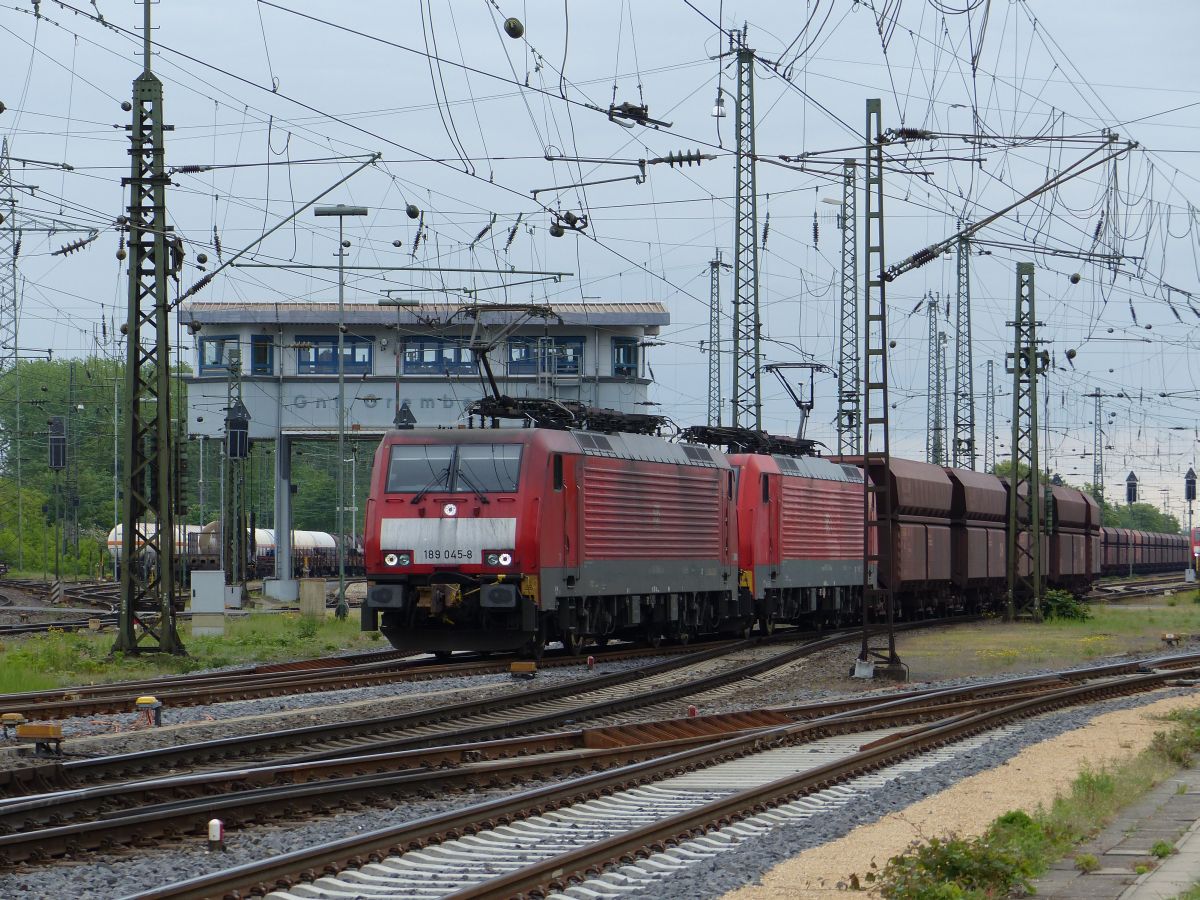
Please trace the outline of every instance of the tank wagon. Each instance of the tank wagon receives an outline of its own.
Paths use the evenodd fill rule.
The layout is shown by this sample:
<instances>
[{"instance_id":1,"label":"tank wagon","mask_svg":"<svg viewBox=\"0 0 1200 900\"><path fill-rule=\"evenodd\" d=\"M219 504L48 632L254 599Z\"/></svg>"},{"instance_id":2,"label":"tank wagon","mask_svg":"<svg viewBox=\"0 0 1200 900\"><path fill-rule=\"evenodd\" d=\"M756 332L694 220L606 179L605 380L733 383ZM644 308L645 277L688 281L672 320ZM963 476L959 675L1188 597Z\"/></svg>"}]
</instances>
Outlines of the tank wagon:
<instances>
[{"instance_id":1,"label":"tank wagon","mask_svg":"<svg viewBox=\"0 0 1200 900\"><path fill-rule=\"evenodd\" d=\"M292 576L297 577L329 577L337 575L337 536L322 532L297 530L292 532ZM204 525L177 525L176 552L185 576L192 571L218 570L221 566L220 524L214 521ZM275 530L271 529L247 529L249 552L248 571L252 578L273 573L276 550ZM346 537L345 570L348 575L364 575L361 542ZM122 529L120 524L110 531L107 540L109 553L118 572L122 554Z\"/></svg>"}]
</instances>

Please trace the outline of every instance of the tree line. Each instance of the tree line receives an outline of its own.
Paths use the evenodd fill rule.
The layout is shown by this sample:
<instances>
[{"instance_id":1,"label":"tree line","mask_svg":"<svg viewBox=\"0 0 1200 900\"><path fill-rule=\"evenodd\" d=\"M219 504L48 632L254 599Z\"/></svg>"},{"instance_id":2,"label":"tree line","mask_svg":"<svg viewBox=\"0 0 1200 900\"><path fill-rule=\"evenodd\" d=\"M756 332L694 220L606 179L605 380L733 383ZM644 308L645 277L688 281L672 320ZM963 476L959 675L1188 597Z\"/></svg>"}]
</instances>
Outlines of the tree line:
<instances>
[{"instance_id":1,"label":"tree line","mask_svg":"<svg viewBox=\"0 0 1200 900\"><path fill-rule=\"evenodd\" d=\"M76 360L22 360L0 376L0 562L32 572L54 572L56 547L59 569L65 575L94 575L105 562L107 535L120 516L124 422L121 412L124 383L124 363L98 355ZM336 445L328 440L293 444L293 528L332 532L336 530ZM181 497L186 511L178 521L201 525L217 520L220 512L222 441L192 439L181 443ZM274 527L274 441L254 442L245 465L247 516L259 527ZM358 496L346 505L359 507L354 532L360 533L374 447L364 442L349 442L346 458L358 461L344 466L347 498L355 481ZM49 469L49 421L55 415L66 421L68 467L58 472ZM173 380L172 407L177 416L186 412L186 384L181 376ZM175 374L187 375L186 367Z\"/></svg>"}]
</instances>

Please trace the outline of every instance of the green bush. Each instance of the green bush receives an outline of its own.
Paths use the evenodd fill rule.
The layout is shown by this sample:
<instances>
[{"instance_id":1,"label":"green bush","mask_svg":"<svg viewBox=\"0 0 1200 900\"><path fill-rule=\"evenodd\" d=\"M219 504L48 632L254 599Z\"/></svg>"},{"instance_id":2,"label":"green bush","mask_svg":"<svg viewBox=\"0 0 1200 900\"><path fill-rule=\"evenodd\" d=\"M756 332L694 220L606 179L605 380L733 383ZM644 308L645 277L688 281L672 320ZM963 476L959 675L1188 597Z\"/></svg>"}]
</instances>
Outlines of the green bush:
<instances>
[{"instance_id":1,"label":"green bush","mask_svg":"<svg viewBox=\"0 0 1200 900\"><path fill-rule=\"evenodd\" d=\"M1200 750L1200 708L1171 712L1172 729L1156 733L1147 751L1117 766L1080 772L1067 794L1057 796L1048 809L1040 808L1033 817L1019 810L1000 815L979 838L944 837L914 842L904 854L891 858L881 872L868 874L864 880L875 884L888 900L985 900L1006 896L1015 891L1030 891L1031 880L1043 872L1052 861L1070 853L1079 842L1112 820L1117 811L1190 762L1193 754ZM1100 864L1093 854L1077 853L1074 866L1082 872L1094 871ZM1172 845L1161 841L1150 852L1161 860L1175 851ZM851 878L851 888L859 888L858 878ZM1137 870L1145 872L1151 865L1141 864ZM1199 889L1190 898L1200 900Z\"/></svg>"},{"instance_id":2,"label":"green bush","mask_svg":"<svg viewBox=\"0 0 1200 900\"><path fill-rule=\"evenodd\" d=\"M1091 618L1092 613L1089 607L1069 592L1062 590L1052 589L1046 591L1043 597L1042 606L1044 618L1048 620L1083 621Z\"/></svg>"},{"instance_id":3,"label":"green bush","mask_svg":"<svg viewBox=\"0 0 1200 900\"><path fill-rule=\"evenodd\" d=\"M1032 890L1031 878L1036 874L1031 859L1022 849L1023 843L1033 840L1032 832L1039 830L1030 819L1027 825L1021 822L1001 826L998 822L983 836L976 838L945 837L915 844L907 854L891 858L878 878L882 895L891 900L965 900L1006 895L1016 889L1027 893Z\"/></svg>"},{"instance_id":4,"label":"green bush","mask_svg":"<svg viewBox=\"0 0 1200 900\"><path fill-rule=\"evenodd\" d=\"M1155 857L1162 860L1176 852L1173 844L1167 841L1159 840L1152 847L1150 852Z\"/></svg>"}]
</instances>

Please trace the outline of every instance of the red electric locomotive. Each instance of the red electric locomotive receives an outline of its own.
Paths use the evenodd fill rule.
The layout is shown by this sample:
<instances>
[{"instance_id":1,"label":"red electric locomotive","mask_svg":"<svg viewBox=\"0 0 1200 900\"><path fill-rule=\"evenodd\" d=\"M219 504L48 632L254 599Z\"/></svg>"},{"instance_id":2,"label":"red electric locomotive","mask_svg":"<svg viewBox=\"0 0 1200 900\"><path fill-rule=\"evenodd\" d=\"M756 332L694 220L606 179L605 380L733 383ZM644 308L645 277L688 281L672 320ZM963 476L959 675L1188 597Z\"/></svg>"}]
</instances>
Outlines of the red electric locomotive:
<instances>
[{"instance_id":1,"label":"red electric locomotive","mask_svg":"<svg viewBox=\"0 0 1200 900\"><path fill-rule=\"evenodd\" d=\"M738 471L739 562L742 588L753 596L757 618L763 631L769 634L777 621L815 626L837 625L858 616L863 582L863 487L861 470L849 465L840 465L819 457L795 457L755 454L735 454L727 457Z\"/></svg>"},{"instance_id":2,"label":"red electric locomotive","mask_svg":"<svg viewBox=\"0 0 1200 900\"><path fill-rule=\"evenodd\" d=\"M646 435L514 428L392 431L385 437L376 453L365 526L365 562L370 586L362 610L364 631L378 628L396 648L446 653L456 649L521 650L538 656L546 641L559 640L576 653L589 641L602 643L612 637L685 640L702 633L749 630L754 612L749 598L738 591L734 474L724 455L704 447L671 443Z\"/></svg>"}]
</instances>

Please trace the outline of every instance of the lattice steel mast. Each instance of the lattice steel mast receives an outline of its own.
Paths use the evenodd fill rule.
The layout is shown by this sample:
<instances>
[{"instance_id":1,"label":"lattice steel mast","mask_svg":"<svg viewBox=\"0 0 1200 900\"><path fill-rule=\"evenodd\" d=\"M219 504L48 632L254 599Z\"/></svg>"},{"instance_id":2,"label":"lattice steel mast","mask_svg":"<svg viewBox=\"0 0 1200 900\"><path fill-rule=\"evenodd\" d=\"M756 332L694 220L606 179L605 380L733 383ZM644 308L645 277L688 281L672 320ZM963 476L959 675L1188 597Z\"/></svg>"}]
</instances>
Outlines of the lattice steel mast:
<instances>
[{"instance_id":1,"label":"lattice steel mast","mask_svg":"<svg viewBox=\"0 0 1200 900\"><path fill-rule=\"evenodd\" d=\"M1043 501L1038 441L1038 415L1037 400L1038 378L1048 367L1048 352L1038 350L1034 287L1034 265L1020 262L1017 266L1015 320L1008 323L1014 330L1014 350L1008 357L1007 371L1013 376L1012 453L1008 513L1007 581L1008 585L1007 617L1011 620L1024 616L1040 622L1042 586L1041 548Z\"/></svg>"},{"instance_id":2,"label":"lattice steel mast","mask_svg":"<svg viewBox=\"0 0 1200 900\"><path fill-rule=\"evenodd\" d=\"M1091 393L1083 396L1094 398L1093 467L1092 494L1098 504L1102 501L1104 494L1104 446L1102 397L1107 396L1097 389Z\"/></svg>"},{"instance_id":3,"label":"lattice steel mast","mask_svg":"<svg viewBox=\"0 0 1200 900\"><path fill-rule=\"evenodd\" d=\"M927 408L926 461L936 465L944 465L946 461L945 444L946 423L945 384L945 354L944 349L945 335L938 329L939 297L928 292L925 298L928 320Z\"/></svg>"},{"instance_id":4,"label":"lattice steel mast","mask_svg":"<svg viewBox=\"0 0 1200 900\"><path fill-rule=\"evenodd\" d=\"M0 231L0 376L15 365L17 357L18 281L17 259L19 254L20 238L17 226L16 199L9 156L8 140L5 136L0 143L0 214L5 220Z\"/></svg>"},{"instance_id":5,"label":"lattice steel mast","mask_svg":"<svg viewBox=\"0 0 1200 900\"><path fill-rule=\"evenodd\" d=\"M162 84L151 72L151 3L144 0L143 71L133 83L131 146L130 204L128 209L129 285L126 331L127 352L124 402L126 426L123 436L124 482L120 621L114 651L129 653L152 651L184 653L175 625L176 566L172 442L168 277L180 262L168 259L169 248L165 198L167 180L164 158Z\"/></svg>"},{"instance_id":6,"label":"lattice steel mast","mask_svg":"<svg viewBox=\"0 0 1200 900\"><path fill-rule=\"evenodd\" d=\"M841 213L841 284L838 371L838 453L843 454L856 454L860 452L861 442L860 416L861 415L859 361L857 235L857 186L856 163L853 159L845 159L843 165L843 173Z\"/></svg>"},{"instance_id":7,"label":"lattice steel mast","mask_svg":"<svg viewBox=\"0 0 1200 900\"><path fill-rule=\"evenodd\" d=\"M953 467L975 469L977 458L975 438L975 409L973 389L973 352L971 328L970 269L970 242L965 238L959 238L956 249L956 270L955 367L954 390L954 431L952 447ZM964 226L960 220L959 225L960 232Z\"/></svg>"},{"instance_id":8,"label":"lattice steel mast","mask_svg":"<svg viewBox=\"0 0 1200 900\"><path fill-rule=\"evenodd\" d=\"M721 340L720 315L720 278L722 269L729 269L730 266L722 261L721 250L717 249L713 260L709 262L710 284L709 334L708 379L708 404L707 421L709 425L717 426L721 425L721 369L722 361L720 352Z\"/></svg>"},{"instance_id":9,"label":"lattice steel mast","mask_svg":"<svg viewBox=\"0 0 1200 900\"><path fill-rule=\"evenodd\" d=\"M745 46L746 30L732 34L737 72L737 92L735 122L736 146L735 163L736 171L734 257L733 270L734 296L732 422L734 426L761 430L761 381L759 368L761 327L759 301L754 103L753 86L754 51Z\"/></svg>"},{"instance_id":10,"label":"lattice steel mast","mask_svg":"<svg viewBox=\"0 0 1200 900\"><path fill-rule=\"evenodd\" d=\"M993 472L996 463L995 452L996 433L995 428L995 410L994 361L989 359L986 363L985 423L985 441L983 457L984 472Z\"/></svg>"},{"instance_id":11,"label":"lattice steel mast","mask_svg":"<svg viewBox=\"0 0 1200 900\"><path fill-rule=\"evenodd\" d=\"M227 383L226 438L223 444L222 463L223 467L221 516L220 525L222 544L222 566L225 572L227 585L243 585L247 578L246 565L248 557L248 547L245 502L245 457L237 454L231 421L239 415L245 415L242 393L242 355L240 348L226 352Z\"/></svg>"},{"instance_id":12,"label":"lattice steel mast","mask_svg":"<svg viewBox=\"0 0 1200 900\"><path fill-rule=\"evenodd\" d=\"M887 316L884 247L884 223L883 136L880 99L866 101L864 225L866 260L864 317L863 420L862 452L864 474L864 529L863 630L859 661L864 666L880 662L895 675L903 668L895 648L894 608L891 584L892 538L892 499L890 489L890 461ZM885 629L872 630L872 618L883 618Z\"/></svg>"}]
</instances>

